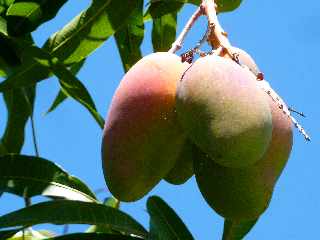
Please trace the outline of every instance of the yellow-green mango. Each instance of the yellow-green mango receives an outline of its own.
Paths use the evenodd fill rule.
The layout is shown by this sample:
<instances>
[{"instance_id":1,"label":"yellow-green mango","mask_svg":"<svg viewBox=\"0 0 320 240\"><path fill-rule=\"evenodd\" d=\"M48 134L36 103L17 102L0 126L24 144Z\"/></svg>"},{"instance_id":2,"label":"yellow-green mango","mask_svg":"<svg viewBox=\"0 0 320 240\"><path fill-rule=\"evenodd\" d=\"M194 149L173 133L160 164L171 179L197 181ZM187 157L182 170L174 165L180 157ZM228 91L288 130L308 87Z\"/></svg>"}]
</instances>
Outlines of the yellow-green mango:
<instances>
[{"instance_id":1,"label":"yellow-green mango","mask_svg":"<svg viewBox=\"0 0 320 240\"><path fill-rule=\"evenodd\" d=\"M254 75L248 70L243 68L233 61L215 55L211 55L199 59L186 71L177 87L177 111L178 119L190 139L194 143L216 163L226 167L239 168L246 167L253 164L261 158L266 150L271 138L272 126L271 113L268 101L268 96L258 89Z\"/></svg>"},{"instance_id":2,"label":"yellow-green mango","mask_svg":"<svg viewBox=\"0 0 320 240\"><path fill-rule=\"evenodd\" d=\"M200 190L207 203L219 214L227 219L238 220L249 220L258 218L264 212L268 206L272 196L273 190L277 180L286 164L290 154L292 146L292 125L290 120L278 107L270 98L269 103L272 109L272 120L273 124L272 139L267 151L261 159L252 166L239 169L223 167L213 161L205 154L199 152L199 160L194 162L195 174L197 183Z\"/></svg>"}]
</instances>

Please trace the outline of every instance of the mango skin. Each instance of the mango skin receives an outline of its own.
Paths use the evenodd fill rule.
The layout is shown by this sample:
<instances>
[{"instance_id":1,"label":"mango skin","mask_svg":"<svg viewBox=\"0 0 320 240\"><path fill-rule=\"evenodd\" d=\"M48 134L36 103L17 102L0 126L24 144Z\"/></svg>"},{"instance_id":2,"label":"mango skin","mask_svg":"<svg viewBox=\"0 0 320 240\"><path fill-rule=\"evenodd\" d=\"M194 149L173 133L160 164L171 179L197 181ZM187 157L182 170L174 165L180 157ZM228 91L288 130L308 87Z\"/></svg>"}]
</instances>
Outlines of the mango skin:
<instances>
[{"instance_id":1,"label":"mango skin","mask_svg":"<svg viewBox=\"0 0 320 240\"><path fill-rule=\"evenodd\" d=\"M177 87L177 109L178 119L192 141L194 143L215 162L225 167L242 168L253 164L261 158L265 152L271 138L272 126L272 122L270 108L268 102L268 96L258 89L254 75L231 60L226 59L213 55L198 59L186 72Z\"/></svg>"},{"instance_id":2,"label":"mango skin","mask_svg":"<svg viewBox=\"0 0 320 240\"><path fill-rule=\"evenodd\" d=\"M148 193L170 170L174 165L181 148L185 140L185 135L177 123L175 107L175 102L176 86L187 66L181 63L180 58L173 54L159 52L144 57L131 68L124 77L114 95L105 124L102 143L102 160L105 179L110 192L119 200L128 202L138 200Z\"/></svg>"},{"instance_id":3,"label":"mango skin","mask_svg":"<svg viewBox=\"0 0 320 240\"><path fill-rule=\"evenodd\" d=\"M292 146L293 138L291 122L288 117L287 118L271 99L269 101L272 111L273 130L272 131L272 139L267 151L263 157L257 163L250 167L241 169L227 168L219 165L215 163L204 154L199 152L202 157L200 161L194 161L196 181L201 192L207 203L219 214L225 218L235 220L250 220L257 219L267 208L271 199L274 187L278 179L286 164L290 154Z\"/></svg>"},{"instance_id":4,"label":"mango skin","mask_svg":"<svg viewBox=\"0 0 320 240\"><path fill-rule=\"evenodd\" d=\"M195 149L196 147L191 141L187 139L184 144L178 157L174 166L166 176L165 176L164 180L174 185L180 185L185 183L186 182L194 175L193 162L196 157L197 150Z\"/></svg>"}]
</instances>

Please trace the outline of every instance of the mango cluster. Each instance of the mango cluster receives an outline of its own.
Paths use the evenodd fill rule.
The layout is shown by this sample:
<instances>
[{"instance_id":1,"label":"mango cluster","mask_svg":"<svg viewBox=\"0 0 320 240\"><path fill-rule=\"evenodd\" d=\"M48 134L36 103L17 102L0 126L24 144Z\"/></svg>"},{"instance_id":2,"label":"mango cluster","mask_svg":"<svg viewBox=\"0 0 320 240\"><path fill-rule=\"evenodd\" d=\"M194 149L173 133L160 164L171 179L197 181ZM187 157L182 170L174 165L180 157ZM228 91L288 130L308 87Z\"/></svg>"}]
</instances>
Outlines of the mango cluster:
<instances>
[{"instance_id":1,"label":"mango cluster","mask_svg":"<svg viewBox=\"0 0 320 240\"><path fill-rule=\"evenodd\" d=\"M259 70L252 58L243 50L235 49L239 54L240 64L230 59L214 55L203 56L192 64L182 63L180 57L170 53L160 52L151 54L141 59L126 73L113 97L104 128L102 146L102 160L105 179L110 192L121 201L135 201L143 197L163 179L172 184L183 184L194 174L200 191L207 202L216 212L227 219L240 220L255 219L261 215L269 204L275 184L289 157L292 145L292 128L290 119L280 110L276 104L260 87L255 75Z\"/></svg>"}]
</instances>

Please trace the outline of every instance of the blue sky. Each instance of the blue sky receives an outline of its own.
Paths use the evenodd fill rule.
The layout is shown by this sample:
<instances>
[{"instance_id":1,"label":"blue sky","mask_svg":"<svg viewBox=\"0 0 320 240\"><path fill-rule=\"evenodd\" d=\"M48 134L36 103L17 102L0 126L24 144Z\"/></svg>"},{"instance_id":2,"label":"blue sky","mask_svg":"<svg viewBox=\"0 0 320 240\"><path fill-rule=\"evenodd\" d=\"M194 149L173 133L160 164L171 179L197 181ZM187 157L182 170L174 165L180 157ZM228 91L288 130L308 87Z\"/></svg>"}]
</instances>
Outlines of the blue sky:
<instances>
[{"instance_id":1,"label":"blue sky","mask_svg":"<svg viewBox=\"0 0 320 240\"><path fill-rule=\"evenodd\" d=\"M320 193L318 185L320 181L319 138L319 88L320 29L318 25L320 21L320 2L313 0L307 2L289 1L256 1L244 0L240 8L234 12L220 15L221 24L228 33L232 44L245 50L253 56L269 82L288 104L305 113L308 117L304 119L297 117L312 137L311 143L306 143L301 135L295 130L293 149L288 163L276 186L272 201L268 209L248 236L247 240L265 240L273 239L290 240L315 239L318 234L320 207ZM54 77L38 84L38 92L35 112L35 116L40 155L57 163L65 169L85 181L93 189L106 188L101 168L100 151L101 131L87 111L75 101L68 100L52 113L44 115L58 92L58 83ZM162 181L149 195L157 194L166 200L177 212L188 226L196 239L220 239L222 229L223 219L213 212L202 198L197 188L194 177L182 186L172 186ZM94 99L100 113L105 117L113 94L124 73L117 50L113 39L109 39L105 44L91 55L79 75ZM41 46L47 37L62 27L91 2L87 1L69 1L59 13L55 21L47 23L39 28L33 35L37 43ZM146 198L131 204L122 204L122 209L137 219L144 225L148 226L148 217L145 206ZM0 215L23 206L23 200L7 194L0 199ZM205 19L201 19L188 36L184 49L192 48L206 30ZM151 24L146 23L146 37L142 46L144 56L152 52L150 36ZM182 11L179 17L178 32L196 7L188 5ZM31 130L28 124L26 142L22 153L34 154L31 139ZM0 134L5 129L6 113L2 99L0 99ZM53 227L57 232L61 231L61 227ZM107 191L99 197L109 196ZM83 229L77 226L73 230Z\"/></svg>"}]
</instances>

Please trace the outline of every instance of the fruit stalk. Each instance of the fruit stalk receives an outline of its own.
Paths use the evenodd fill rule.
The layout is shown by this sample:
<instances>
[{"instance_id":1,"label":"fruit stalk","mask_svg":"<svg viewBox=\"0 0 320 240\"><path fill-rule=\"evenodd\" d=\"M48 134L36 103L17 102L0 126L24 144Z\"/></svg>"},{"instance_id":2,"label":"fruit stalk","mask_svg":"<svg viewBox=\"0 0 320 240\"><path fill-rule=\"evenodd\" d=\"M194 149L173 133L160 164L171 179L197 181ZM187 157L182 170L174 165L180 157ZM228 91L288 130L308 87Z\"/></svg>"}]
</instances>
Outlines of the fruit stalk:
<instances>
[{"instance_id":1,"label":"fruit stalk","mask_svg":"<svg viewBox=\"0 0 320 240\"><path fill-rule=\"evenodd\" d=\"M174 53L183 47L182 46L182 45L187 34L191 29L194 24L201 15L203 15L203 11L201 6L197 8L197 9L194 13L190 18L182 31L179 36L174 43L173 42L171 49L167 52L172 53Z\"/></svg>"}]
</instances>

